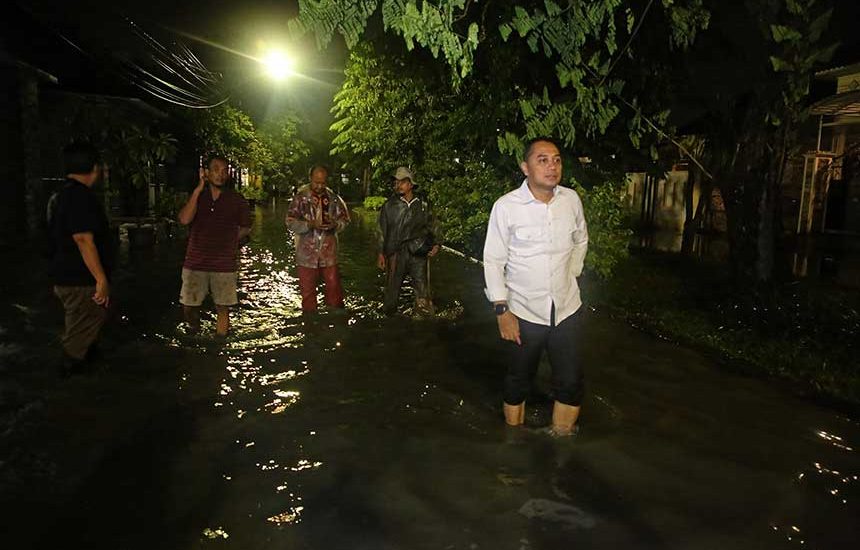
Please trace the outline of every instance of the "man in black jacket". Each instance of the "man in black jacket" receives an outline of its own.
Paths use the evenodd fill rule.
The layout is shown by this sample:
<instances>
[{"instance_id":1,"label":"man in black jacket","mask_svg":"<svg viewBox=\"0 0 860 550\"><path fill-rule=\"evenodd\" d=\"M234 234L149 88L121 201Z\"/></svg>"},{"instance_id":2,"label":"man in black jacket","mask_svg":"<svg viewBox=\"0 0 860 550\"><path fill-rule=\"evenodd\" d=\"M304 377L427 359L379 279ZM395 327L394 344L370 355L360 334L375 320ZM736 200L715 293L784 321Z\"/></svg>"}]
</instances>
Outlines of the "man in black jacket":
<instances>
[{"instance_id":1,"label":"man in black jacket","mask_svg":"<svg viewBox=\"0 0 860 550\"><path fill-rule=\"evenodd\" d=\"M381 209L378 220L380 232L377 265L386 272L386 284L384 294L384 311L389 315L396 311L401 287L407 274L411 277L415 298L415 313L432 314L433 310L428 280L428 258L436 255L440 249L441 235L428 203L414 194L415 185L413 173L407 167L398 167L394 175L394 185L395 195L388 199Z\"/></svg>"},{"instance_id":2,"label":"man in black jacket","mask_svg":"<svg viewBox=\"0 0 860 550\"><path fill-rule=\"evenodd\" d=\"M110 300L110 287L109 278L114 256L114 249L104 208L93 191L93 186L101 179L102 169L99 152L89 143L73 143L64 149L63 155L67 181L51 201L49 209L49 237L52 241L51 274L54 284L54 293L62 302L65 313L65 328L62 340L64 373L69 374L81 369L105 321Z\"/></svg>"}]
</instances>

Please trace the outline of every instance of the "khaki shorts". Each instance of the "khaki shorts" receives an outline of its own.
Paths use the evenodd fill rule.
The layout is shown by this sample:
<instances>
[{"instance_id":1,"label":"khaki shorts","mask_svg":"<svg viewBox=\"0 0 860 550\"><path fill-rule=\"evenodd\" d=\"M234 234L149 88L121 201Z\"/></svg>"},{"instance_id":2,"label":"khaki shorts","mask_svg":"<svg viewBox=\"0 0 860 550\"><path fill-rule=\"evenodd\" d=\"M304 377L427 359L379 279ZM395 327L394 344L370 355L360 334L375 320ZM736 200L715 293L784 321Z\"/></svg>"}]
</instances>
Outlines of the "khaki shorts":
<instances>
[{"instance_id":1,"label":"khaki shorts","mask_svg":"<svg viewBox=\"0 0 860 550\"><path fill-rule=\"evenodd\" d=\"M180 293L180 304L187 306L200 306L207 294L211 293L215 305L228 306L238 304L237 289L237 272L211 272L190 270L183 267L182 272L182 287Z\"/></svg>"}]
</instances>

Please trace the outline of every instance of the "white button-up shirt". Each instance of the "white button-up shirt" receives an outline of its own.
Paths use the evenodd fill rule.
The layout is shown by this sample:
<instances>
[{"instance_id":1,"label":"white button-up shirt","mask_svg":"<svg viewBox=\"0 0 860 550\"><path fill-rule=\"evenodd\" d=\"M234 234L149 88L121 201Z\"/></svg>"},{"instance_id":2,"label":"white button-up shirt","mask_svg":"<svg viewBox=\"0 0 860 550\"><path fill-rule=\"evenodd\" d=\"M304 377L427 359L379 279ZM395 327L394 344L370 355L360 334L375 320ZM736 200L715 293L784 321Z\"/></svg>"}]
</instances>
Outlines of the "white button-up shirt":
<instances>
[{"instance_id":1,"label":"white button-up shirt","mask_svg":"<svg viewBox=\"0 0 860 550\"><path fill-rule=\"evenodd\" d=\"M537 324L550 325L551 306L555 304L555 323L559 323L577 311L582 304L576 278L581 274L588 243L587 227L580 198L574 190L558 186L554 188L552 200L545 204L534 197L525 180L521 186L498 199L493 207L489 221L483 256L487 298L492 302L507 301L510 311L520 318Z\"/></svg>"}]
</instances>

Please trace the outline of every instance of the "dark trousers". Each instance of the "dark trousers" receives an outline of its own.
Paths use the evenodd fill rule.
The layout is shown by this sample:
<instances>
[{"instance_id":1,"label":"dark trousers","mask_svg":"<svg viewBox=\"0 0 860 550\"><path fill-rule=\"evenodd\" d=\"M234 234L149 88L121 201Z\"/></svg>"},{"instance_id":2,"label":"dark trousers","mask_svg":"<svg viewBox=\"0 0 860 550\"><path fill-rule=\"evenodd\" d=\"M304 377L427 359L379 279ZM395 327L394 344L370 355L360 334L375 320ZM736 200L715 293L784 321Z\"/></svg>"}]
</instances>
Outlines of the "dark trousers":
<instances>
[{"instance_id":1,"label":"dark trousers","mask_svg":"<svg viewBox=\"0 0 860 550\"><path fill-rule=\"evenodd\" d=\"M386 283L384 293L384 310L391 313L397 309L399 296L406 274L410 276L416 301L429 298L429 287L427 279L427 257L413 255L405 251L401 251L386 257Z\"/></svg>"},{"instance_id":2,"label":"dark trousers","mask_svg":"<svg viewBox=\"0 0 860 550\"><path fill-rule=\"evenodd\" d=\"M107 309L95 303L92 298L95 292L95 286L54 286L54 293L62 302L65 314L65 326L62 341L63 349L66 355L74 359L80 360L84 359L91 345L97 340L101 328L107 317Z\"/></svg>"},{"instance_id":3,"label":"dark trousers","mask_svg":"<svg viewBox=\"0 0 860 550\"><path fill-rule=\"evenodd\" d=\"M317 310L317 286L320 276L324 282L325 303L330 307L343 308L344 304L343 291L337 265L316 268L298 267L299 285L302 298L302 312L312 312Z\"/></svg>"},{"instance_id":4,"label":"dark trousers","mask_svg":"<svg viewBox=\"0 0 860 550\"><path fill-rule=\"evenodd\" d=\"M580 406L584 393L584 376L579 344L582 314L580 310L556 326L541 325L519 319L521 345L506 341L505 350L509 358L508 371L505 378L504 401L510 405L518 405L525 401L530 392L543 352L547 351L552 370L551 381L551 389L555 400L567 405Z\"/></svg>"}]
</instances>

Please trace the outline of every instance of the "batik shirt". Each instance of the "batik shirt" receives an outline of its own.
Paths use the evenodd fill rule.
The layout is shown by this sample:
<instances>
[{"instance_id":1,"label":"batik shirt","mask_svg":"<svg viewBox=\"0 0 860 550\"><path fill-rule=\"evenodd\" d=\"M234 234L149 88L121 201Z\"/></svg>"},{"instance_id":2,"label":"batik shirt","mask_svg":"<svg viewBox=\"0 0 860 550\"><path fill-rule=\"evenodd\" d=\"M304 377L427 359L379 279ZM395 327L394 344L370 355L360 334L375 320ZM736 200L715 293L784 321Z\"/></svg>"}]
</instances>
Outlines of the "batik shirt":
<instances>
[{"instance_id":1,"label":"batik shirt","mask_svg":"<svg viewBox=\"0 0 860 550\"><path fill-rule=\"evenodd\" d=\"M342 199L327 187L322 194L318 195L312 192L308 184L298 190L290 205L286 220L287 227L294 233L296 245L296 262L298 266L313 268L334 266L337 262L338 233L344 229L350 220L348 209ZM311 229L310 220L318 220L324 223L334 223L334 229L329 230Z\"/></svg>"}]
</instances>

